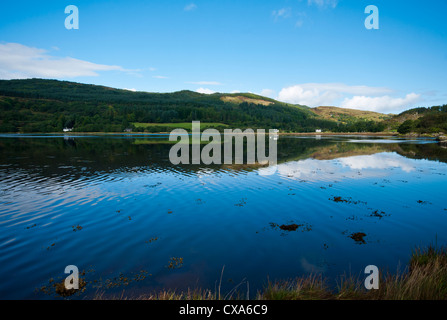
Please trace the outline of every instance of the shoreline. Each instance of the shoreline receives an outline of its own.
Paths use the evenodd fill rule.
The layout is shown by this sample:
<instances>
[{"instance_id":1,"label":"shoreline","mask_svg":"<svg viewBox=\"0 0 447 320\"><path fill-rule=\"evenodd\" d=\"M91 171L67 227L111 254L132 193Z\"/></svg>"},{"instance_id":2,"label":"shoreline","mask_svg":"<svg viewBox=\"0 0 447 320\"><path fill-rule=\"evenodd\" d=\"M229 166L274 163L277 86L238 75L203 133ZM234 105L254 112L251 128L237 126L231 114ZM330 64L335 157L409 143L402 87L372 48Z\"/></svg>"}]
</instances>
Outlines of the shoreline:
<instances>
[{"instance_id":1,"label":"shoreline","mask_svg":"<svg viewBox=\"0 0 447 320\"><path fill-rule=\"evenodd\" d=\"M312 132L292 132L288 133L284 132L279 132L275 135L282 136L305 136L320 137L324 136L328 137L333 136L343 136L376 137L395 137L411 139L412 138L432 138L442 143L447 143L447 136L440 134L418 134L414 133L406 134L400 134L396 132L324 132L320 133ZM170 132L97 132L48 132L44 133L40 132L29 132L25 133L17 132L11 133L0 133L0 135L18 136L37 135L53 135L70 137L71 136L111 136L115 135L128 136L139 136L170 135ZM235 135L245 135L245 133L231 133ZM267 132L265 136L269 136ZM191 132L187 133L191 135ZM222 131L220 134L224 134Z\"/></svg>"},{"instance_id":2,"label":"shoreline","mask_svg":"<svg viewBox=\"0 0 447 320\"><path fill-rule=\"evenodd\" d=\"M169 135L170 132L110 132L44 132L46 133L38 132L28 132L24 133L20 132L14 132L10 133L0 133L6 135L62 135L66 136L75 135L135 135ZM320 133L310 132L291 132L293 133L278 132L277 135L290 135L313 136L344 136L348 135L365 136L401 136L397 133L393 132L354 132L345 132L341 133L331 132L324 132ZM246 134L244 133L232 133L235 134ZM265 135L268 135L267 131ZM190 134L192 132L187 132Z\"/></svg>"}]
</instances>

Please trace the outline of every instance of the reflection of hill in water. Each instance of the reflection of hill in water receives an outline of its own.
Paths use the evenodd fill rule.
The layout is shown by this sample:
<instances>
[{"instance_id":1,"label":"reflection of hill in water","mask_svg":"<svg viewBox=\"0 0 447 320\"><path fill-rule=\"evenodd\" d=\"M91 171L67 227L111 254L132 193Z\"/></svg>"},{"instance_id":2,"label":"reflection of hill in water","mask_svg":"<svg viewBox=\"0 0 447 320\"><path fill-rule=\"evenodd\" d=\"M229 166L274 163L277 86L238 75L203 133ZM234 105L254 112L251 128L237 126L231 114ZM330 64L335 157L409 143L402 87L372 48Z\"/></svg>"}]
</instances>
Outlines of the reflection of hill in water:
<instances>
[{"instance_id":1,"label":"reflection of hill in water","mask_svg":"<svg viewBox=\"0 0 447 320\"><path fill-rule=\"evenodd\" d=\"M366 144L360 143L339 142L326 146L319 147L316 151L309 155L309 157L319 160L328 160L365 155L370 155L383 152L394 152L411 159L425 159L434 161L447 162L447 149L438 143L410 144L403 143L381 144L383 143L375 144L368 143Z\"/></svg>"},{"instance_id":2,"label":"reflection of hill in water","mask_svg":"<svg viewBox=\"0 0 447 320\"><path fill-rule=\"evenodd\" d=\"M170 162L168 156L172 144L166 139L146 139L144 144L141 138L125 137L97 137L64 139L60 138L31 138L0 138L0 164L5 165L14 164L15 167L33 169L39 168L49 174L70 170L76 168L84 168L84 173L93 172L108 172L117 170L124 171L139 169L161 167L181 167L189 171L197 171L205 165L183 165L173 166ZM278 162L283 162L298 158L305 158L322 144L326 145L331 143L321 141L298 139L286 139L278 142ZM236 165L232 166L216 165L205 166L216 169L227 167L235 170L239 169L257 168L257 165Z\"/></svg>"},{"instance_id":3,"label":"reflection of hill in water","mask_svg":"<svg viewBox=\"0 0 447 320\"><path fill-rule=\"evenodd\" d=\"M168 156L172 144L164 143L167 139L155 138L143 138L148 143L141 143L142 138L113 136L109 137L89 137L64 139L60 138L0 138L0 164L4 175L17 170L37 175L59 179L66 177L73 179L110 173L131 172L148 172L162 170L193 173L204 169L205 165L183 165L173 166L170 162ZM386 152L395 152L403 156L414 159L427 159L436 161L447 162L447 150L436 143L420 144L392 144L350 143L345 140L338 139L325 139L319 140L311 138L302 139L282 137L278 140L278 163L282 163L310 158L321 160L327 160ZM258 169L259 165L211 165L205 167L214 170L252 171Z\"/></svg>"},{"instance_id":4,"label":"reflection of hill in water","mask_svg":"<svg viewBox=\"0 0 447 320\"><path fill-rule=\"evenodd\" d=\"M429 143L427 144L399 144L393 146L393 150L403 156L414 159L425 159L447 163L447 149L440 144L436 143Z\"/></svg>"},{"instance_id":5,"label":"reflection of hill in water","mask_svg":"<svg viewBox=\"0 0 447 320\"><path fill-rule=\"evenodd\" d=\"M382 145L378 145L345 143L336 143L330 146L322 147L318 148L318 150L311 154L310 157L319 160L331 160L339 158L352 157L352 156L369 155L382 152L387 151Z\"/></svg>"}]
</instances>

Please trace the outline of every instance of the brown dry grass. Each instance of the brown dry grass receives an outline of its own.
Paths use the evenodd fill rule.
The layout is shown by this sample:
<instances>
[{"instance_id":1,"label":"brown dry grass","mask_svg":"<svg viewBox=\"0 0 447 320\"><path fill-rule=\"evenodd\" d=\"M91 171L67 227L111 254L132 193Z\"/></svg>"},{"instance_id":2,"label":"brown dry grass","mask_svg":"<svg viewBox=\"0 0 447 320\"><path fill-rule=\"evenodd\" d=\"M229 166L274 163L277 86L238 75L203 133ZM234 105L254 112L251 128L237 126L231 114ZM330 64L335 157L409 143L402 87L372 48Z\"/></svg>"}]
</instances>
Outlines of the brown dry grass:
<instances>
[{"instance_id":1,"label":"brown dry grass","mask_svg":"<svg viewBox=\"0 0 447 320\"><path fill-rule=\"evenodd\" d=\"M224 96L220 98L222 101L227 102L239 104L244 102L256 104L260 104L266 106L273 104L273 102L259 99L255 99L242 96Z\"/></svg>"},{"instance_id":2,"label":"brown dry grass","mask_svg":"<svg viewBox=\"0 0 447 320\"><path fill-rule=\"evenodd\" d=\"M321 107L312 108L311 111L323 118L329 120L337 121L342 122L346 122L345 120L351 119L365 120L380 121L390 119L393 115L389 115L370 111L356 110L352 109L342 108L327 106L319 106Z\"/></svg>"}]
</instances>

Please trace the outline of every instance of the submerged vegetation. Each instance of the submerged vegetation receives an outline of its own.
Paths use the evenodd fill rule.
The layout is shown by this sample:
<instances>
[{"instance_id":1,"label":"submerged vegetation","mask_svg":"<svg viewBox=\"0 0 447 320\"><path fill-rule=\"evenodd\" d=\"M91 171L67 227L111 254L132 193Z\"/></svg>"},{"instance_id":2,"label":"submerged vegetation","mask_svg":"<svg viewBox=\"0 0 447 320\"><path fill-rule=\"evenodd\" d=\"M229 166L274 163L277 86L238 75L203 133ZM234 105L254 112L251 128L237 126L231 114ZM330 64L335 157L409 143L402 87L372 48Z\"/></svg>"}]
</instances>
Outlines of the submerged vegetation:
<instances>
[{"instance_id":1,"label":"submerged vegetation","mask_svg":"<svg viewBox=\"0 0 447 320\"><path fill-rule=\"evenodd\" d=\"M256 300L447 300L447 248L436 248L430 245L427 249L415 249L405 271L397 274L379 274L379 289L366 290L363 282L364 278L344 275L338 279L336 289L331 288L327 280L320 275L313 274L309 276L286 280L274 281L268 281L263 290L258 291L255 297ZM174 290L168 290L135 296L108 296L103 292L97 293L94 299L125 299L148 300L210 300L233 299L247 299L249 285L244 282L238 285L226 294L222 294L220 284L215 290L191 289L181 292Z\"/></svg>"}]
</instances>

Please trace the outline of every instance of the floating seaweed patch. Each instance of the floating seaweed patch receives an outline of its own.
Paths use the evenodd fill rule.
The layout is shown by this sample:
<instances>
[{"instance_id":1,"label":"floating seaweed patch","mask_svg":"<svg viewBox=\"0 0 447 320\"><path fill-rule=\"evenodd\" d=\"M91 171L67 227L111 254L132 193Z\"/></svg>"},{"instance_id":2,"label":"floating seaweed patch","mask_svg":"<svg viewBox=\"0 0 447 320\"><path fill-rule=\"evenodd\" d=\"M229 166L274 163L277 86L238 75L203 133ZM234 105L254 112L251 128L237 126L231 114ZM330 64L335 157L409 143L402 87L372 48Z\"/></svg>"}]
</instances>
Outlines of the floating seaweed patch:
<instances>
[{"instance_id":1,"label":"floating seaweed patch","mask_svg":"<svg viewBox=\"0 0 447 320\"><path fill-rule=\"evenodd\" d=\"M144 242L148 243L151 243L158 240L158 237L154 237L152 238L147 241Z\"/></svg>"},{"instance_id":2,"label":"floating seaweed patch","mask_svg":"<svg viewBox=\"0 0 447 320\"><path fill-rule=\"evenodd\" d=\"M83 229L83 227L79 225L75 226L73 226L72 225L73 231L77 232L75 231L79 231Z\"/></svg>"},{"instance_id":3,"label":"floating seaweed patch","mask_svg":"<svg viewBox=\"0 0 447 320\"><path fill-rule=\"evenodd\" d=\"M245 205L246 203L247 198L242 198L239 202L234 205L237 206L241 207Z\"/></svg>"},{"instance_id":4,"label":"floating seaweed patch","mask_svg":"<svg viewBox=\"0 0 447 320\"><path fill-rule=\"evenodd\" d=\"M278 228L283 231L288 231L288 232L292 231L296 231L299 229L303 232L310 231L312 230L312 226L306 223L304 224L298 224L294 223L288 224L284 224L280 225L276 223L270 222L269 224L272 229L278 229Z\"/></svg>"},{"instance_id":5,"label":"floating seaweed patch","mask_svg":"<svg viewBox=\"0 0 447 320\"><path fill-rule=\"evenodd\" d=\"M36 227L37 225L38 224L33 224L33 225L26 227L26 229L30 229Z\"/></svg>"},{"instance_id":6,"label":"floating seaweed patch","mask_svg":"<svg viewBox=\"0 0 447 320\"><path fill-rule=\"evenodd\" d=\"M422 204L432 204L432 203L428 201L418 200L417 203Z\"/></svg>"},{"instance_id":7,"label":"floating seaweed patch","mask_svg":"<svg viewBox=\"0 0 447 320\"><path fill-rule=\"evenodd\" d=\"M36 289L36 290L48 295L52 295L59 296L66 298L76 294L77 295L83 294L89 285L93 288L106 289L114 288L122 286L127 286L133 282L143 281L147 276L152 276L146 270L142 270L134 274L127 275L123 273L120 273L119 276L103 280L102 278L91 280L87 280L87 277L79 277L79 289L66 289L65 284L65 279L56 281L52 277L49 281L48 284ZM81 276L86 276L86 273L94 272L93 268L92 270L87 271L83 271L78 274Z\"/></svg>"},{"instance_id":8,"label":"floating seaweed patch","mask_svg":"<svg viewBox=\"0 0 447 320\"><path fill-rule=\"evenodd\" d=\"M42 292L49 295L54 294L65 298L73 295L83 293L86 289L86 285L87 285L86 281L82 278L79 278L79 289L67 289L65 285L65 279L60 282L56 282L54 281L48 286L43 286L40 288L41 292Z\"/></svg>"},{"instance_id":9,"label":"floating seaweed patch","mask_svg":"<svg viewBox=\"0 0 447 320\"><path fill-rule=\"evenodd\" d=\"M342 203L357 204L367 204L367 202L361 201L355 201L350 197L346 199L344 199L340 196L334 196L333 198L329 198L329 200L339 203L342 202Z\"/></svg>"},{"instance_id":10,"label":"floating seaweed patch","mask_svg":"<svg viewBox=\"0 0 447 320\"><path fill-rule=\"evenodd\" d=\"M368 216L373 217L378 217L380 219L385 216L389 216L389 214L387 214L383 211L376 210L374 211Z\"/></svg>"},{"instance_id":11,"label":"floating seaweed patch","mask_svg":"<svg viewBox=\"0 0 447 320\"><path fill-rule=\"evenodd\" d=\"M115 277L111 279L106 279L104 282L99 285L108 289L122 286L128 286L134 279L121 273L120 273L118 277ZM140 278L139 276L138 279L144 279L145 277L143 274Z\"/></svg>"},{"instance_id":12,"label":"floating seaweed patch","mask_svg":"<svg viewBox=\"0 0 447 320\"><path fill-rule=\"evenodd\" d=\"M287 225L283 224L284 225L279 226L280 229L286 231L295 231L301 226L296 224L291 224Z\"/></svg>"},{"instance_id":13,"label":"floating seaweed patch","mask_svg":"<svg viewBox=\"0 0 447 320\"><path fill-rule=\"evenodd\" d=\"M58 280L52 279L54 278L49 279L48 284L40 287L35 290L37 292L39 291L47 295L53 295L62 297L66 298L76 294L79 295L85 291L87 286L87 282L85 278L79 277L79 281L78 283L79 289L67 289L65 285L65 278L61 280L58 277ZM81 271L80 275L84 276L86 271Z\"/></svg>"},{"instance_id":14,"label":"floating seaweed patch","mask_svg":"<svg viewBox=\"0 0 447 320\"><path fill-rule=\"evenodd\" d=\"M123 273L119 273L119 276L102 280L102 277L98 280L93 280L92 288L109 289L114 288L122 286L127 286L133 282L143 281L147 276L152 276L146 270L142 270L134 274L131 273L127 275Z\"/></svg>"},{"instance_id":15,"label":"floating seaweed patch","mask_svg":"<svg viewBox=\"0 0 447 320\"><path fill-rule=\"evenodd\" d=\"M347 204L348 200L344 199L341 198L343 197L338 196L334 196L333 199L329 198L329 200L331 200L335 202L346 202Z\"/></svg>"},{"instance_id":16,"label":"floating seaweed patch","mask_svg":"<svg viewBox=\"0 0 447 320\"><path fill-rule=\"evenodd\" d=\"M350 235L349 237L355 241L359 244L366 244L366 240L365 242L364 237L366 237L366 234L362 232L358 232Z\"/></svg>"},{"instance_id":17,"label":"floating seaweed patch","mask_svg":"<svg viewBox=\"0 0 447 320\"><path fill-rule=\"evenodd\" d=\"M71 296L75 294L79 294L84 292L86 288L86 283L84 279L80 278L79 279L79 289L67 289L65 285L65 280L56 284L55 287L55 293L59 295L59 296L66 297Z\"/></svg>"},{"instance_id":18,"label":"floating seaweed patch","mask_svg":"<svg viewBox=\"0 0 447 320\"><path fill-rule=\"evenodd\" d=\"M171 269L175 269L180 268L183 266L183 258L181 257L172 257L170 260L168 266L167 264L167 268Z\"/></svg>"}]
</instances>

